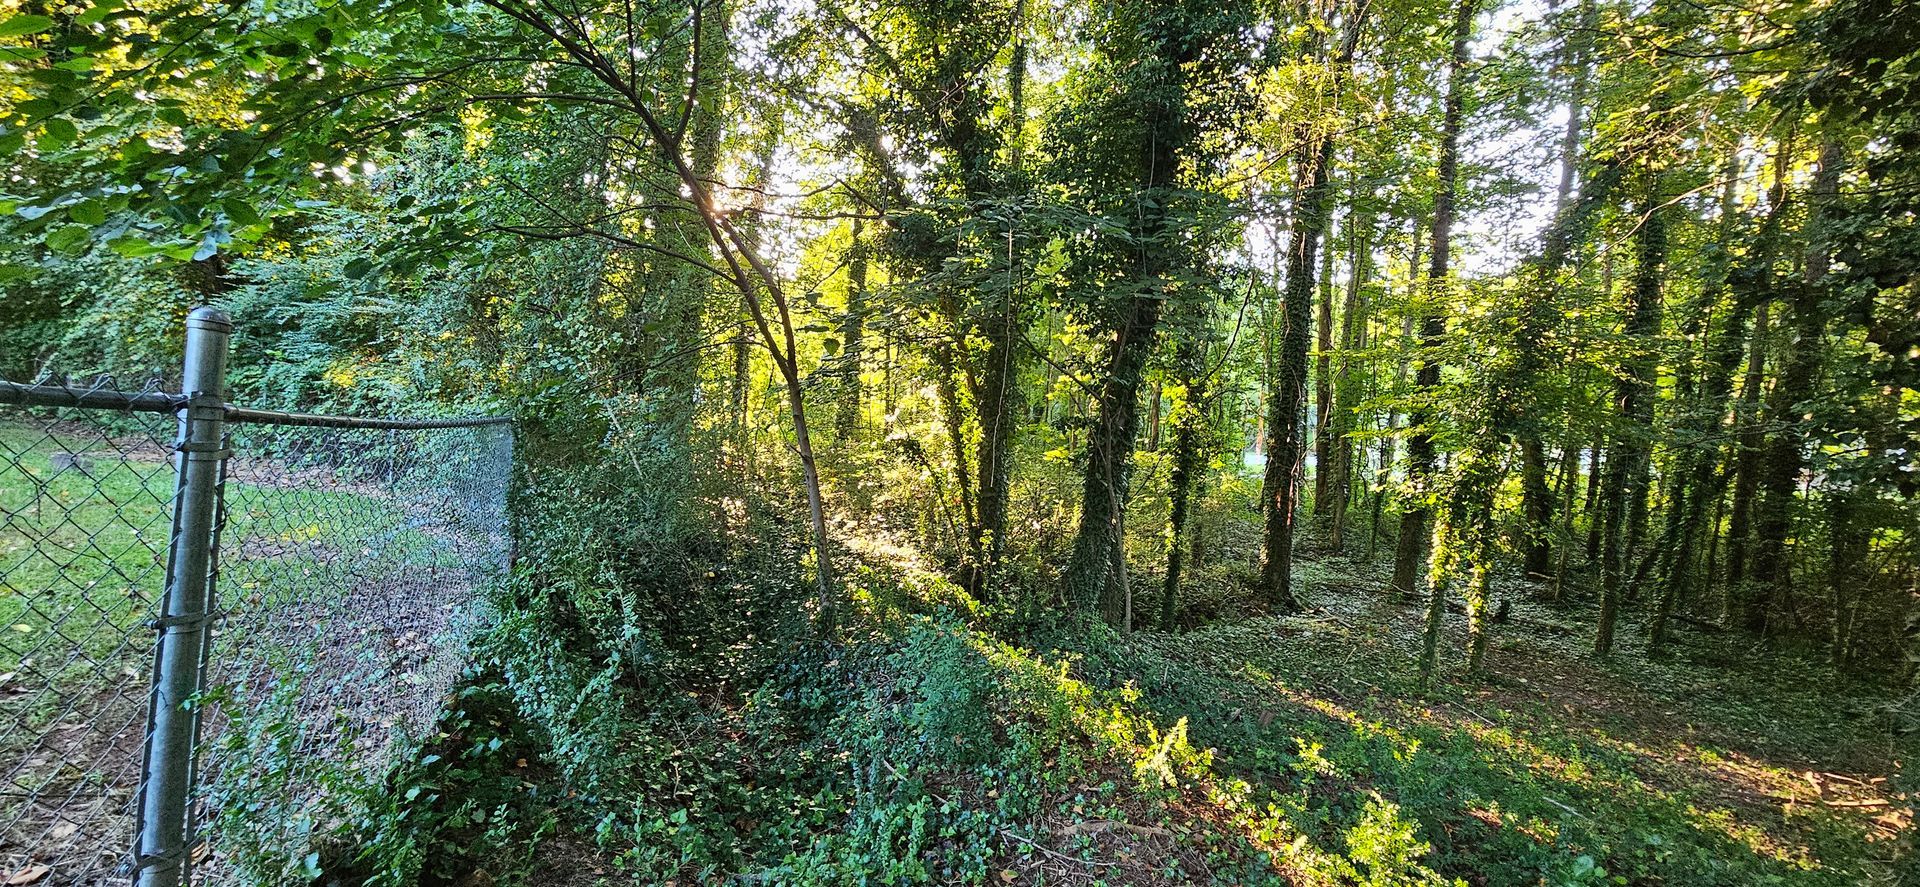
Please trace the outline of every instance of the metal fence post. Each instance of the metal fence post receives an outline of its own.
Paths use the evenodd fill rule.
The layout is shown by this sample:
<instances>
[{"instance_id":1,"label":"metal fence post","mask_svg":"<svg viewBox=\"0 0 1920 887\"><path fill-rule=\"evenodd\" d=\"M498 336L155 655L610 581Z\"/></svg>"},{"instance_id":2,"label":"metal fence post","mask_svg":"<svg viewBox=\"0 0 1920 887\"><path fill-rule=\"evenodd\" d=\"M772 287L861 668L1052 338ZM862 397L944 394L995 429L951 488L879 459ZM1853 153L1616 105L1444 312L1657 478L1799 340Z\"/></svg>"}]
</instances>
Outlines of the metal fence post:
<instances>
[{"instance_id":1,"label":"metal fence post","mask_svg":"<svg viewBox=\"0 0 1920 887\"><path fill-rule=\"evenodd\" d=\"M187 317L182 393L188 398L180 416L175 464L176 476L166 586L160 615L154 625L158 632L135 844L135 884L139 887L175 887L185 882L189 864L188 825L195 740L201 713L188 703L201 690L212 608L212 577L225 411L222 395L232 322L221 310L200 306Z\"/></svg>"}]
</instances>

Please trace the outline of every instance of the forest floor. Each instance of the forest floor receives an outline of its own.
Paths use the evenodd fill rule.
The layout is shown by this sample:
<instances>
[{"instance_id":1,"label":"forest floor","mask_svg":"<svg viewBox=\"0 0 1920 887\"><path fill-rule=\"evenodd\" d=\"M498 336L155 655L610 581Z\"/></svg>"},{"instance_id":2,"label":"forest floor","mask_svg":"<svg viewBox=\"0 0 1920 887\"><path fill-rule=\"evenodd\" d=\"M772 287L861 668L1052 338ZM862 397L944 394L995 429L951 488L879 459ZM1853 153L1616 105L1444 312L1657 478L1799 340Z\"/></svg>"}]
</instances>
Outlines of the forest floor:
<instances>
[{"instance_id":1,"label":"forest floor","mask_svg":"<svg viewBox=\"0 0 1920 887\"><path fill-rule=\"evenodd\" d=\"M1386 592L1384 566L1332 558L1302 563L1297 575L1312 607L1305 615L1235 618L1183 633L1139 632L1073 651L1020 645L967 626L932 582L865 596L870 633L830 661L717 685L679 680L668 694L635 696L634 771L634 807L592 807L567 785L542 788L553 816L515 868L526 885L946 883L1028 884L1561 885L1885 885L1913 883L1910 701L1871 679L1840 674L1821 661L1733 634L1686 628L1665 655L1648 658L1641 625L1628 623L1612 658L1593 658L1588 604L1544 605L1518 580L1496 587L1513 608L1496 632L1485 675L1459 674L1465 620L1450 613L1442 679L1421 693L1416 665L1422 605ZM754 656L745 643L720 658Z\"/></svg>"},{"instance_id":2,"label":"forest floor","mask_svg":"<svg viewBox=\"0 0 1920 887\"><path fill-rule=\"evenodd\" d=\"M1630 622L1614 655L1602 661L1591 656L1591 605L1549 606L1533 601L1534 588L1515 580L1501 588L1513 606L1507 624L1497 625L1485 675L1470 679L1455 672L1422 695L1416 665L1424 605L1386 592L1385 566L1331 559L1307 564L1300 575L1314 607L1305 617L1251 619L1180 635L1138 634L1128 643L1147 652L1130 671L1161 718L1187 717L1194 742L1221 750L1216 766L1283 793L1305 780L1319 797L1386 795L1421 823L1420 837L1433 846L1427 863L1443 874L1478 884L1580 883L1594 870L1610 867L1630 884L1904 883L1895 851L1913 821L1904 765L1916 748L1902 725L1913 699L1890 698L1883 684L1839 674L1825 664L1733 634L1684 629L1668 653L1649 659L1642 625ZM1443 663L1463 658L1465 617L1449 612ZM1329 800L1306 808L1338 811L1344 802Z\"/></svg>"}]
</instances>

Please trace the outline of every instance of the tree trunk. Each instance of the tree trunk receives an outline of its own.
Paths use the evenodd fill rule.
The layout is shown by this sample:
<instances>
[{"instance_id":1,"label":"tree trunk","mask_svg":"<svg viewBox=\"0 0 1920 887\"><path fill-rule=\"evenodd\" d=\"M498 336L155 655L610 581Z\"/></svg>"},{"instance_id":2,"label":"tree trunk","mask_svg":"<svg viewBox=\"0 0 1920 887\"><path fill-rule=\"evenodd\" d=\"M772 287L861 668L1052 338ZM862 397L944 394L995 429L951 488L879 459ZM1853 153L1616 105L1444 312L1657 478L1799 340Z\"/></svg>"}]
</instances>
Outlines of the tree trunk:
<instances>
[{"instance_id":1,"label":"tree trunk","mask_svg":"<svg viewBox=\"0 0 1920 887\"><path fill-rule=\"evenodd\" d=\"M836 415L836 438L843 442L850 441L855 437L861 420L865 301L868 276L868 251L862 240L862 223L857 217L851 224L851 243L847 254L848 276L845 311L841 331L841 370L842 376Z\"/></svg>"},{"instance_id":2,"label":"tree trunk","mask_svg":"<svg viewBox=\"0 0 1920 887\"><path fill-rule=\"evenodd\" d=\"M1429 302L1420 321L1422 356L1415 383L1420 398L1409 417L1412 430L1408 441L1409 481L1413 502L1401 520L1392 585L1402 593L1412 593L1427 537L1437 453L1431 434L1432 416L1425 396L1438 387L1441 378L1437 350L1445 336L1444 307L1437 303L1445 297L1450 273L1450 244L1458 175L1459 141L1464 114L1465 68L1470 59L1469 40L1477 0L1462 0L1456 10L1452 35L1453 43L1443 115L1443 126L1438 161L1438 180L1434 200L1431 258L1427 276ZM1427 628L1430 643L1436 644L1443 607L1430 604ZM1423 671L1431 669L1430 656L1423 653Z\"/></svg>"},{"instance_id":3,"label":"tree trunk","mask_svg":"<svg viewBox=\"0 0 1920 887\"><path fill-rule=\"evenodd\" d=\"M957 349L952 342L938 341L931 349L936 391L952 457L954 474L965 523L965 559L958 575L970 587L980 565L982 536L973 498L974 487L967 443L964 412L960 403L958 377L963 373L958 364Z\"/></svg>"},{"instance_id":4,"label":"tree trunk","mask_svg":"<svg viewBox=\"0 0 1920 887\"><path fill-rule=\"evenodd\" d=\"M1830 661L1837 667L1846 667L1852 638L1854 610L1861 593L1861 584L1867 579L1860 571L1869 554L1871 531L1862 524L1858 496L1854 489L1841 489L1830 492L1827 499L1830 545L1830 554L1826 579L1829 591L1830 619Z\"/></svg>"},{"instance_id":5,"label":"tree trunk","mask_svg":"<svg viewBox=\"0 0 1920 887\"><path fill-rule=\"evenodd\" d=\"M1653 555L1663 558L1659 579L1658 603L1651 630L1650 650L1665 644L1668 620L1691 591L1693 553L1706 515L1706 503L1723 499L1725 476L1720 470L1726 449L1714 440L1726 421L1734 374L1744 350L1745 326L1760 293L1754 287L1734 287L1730 306L1701 344L1703 370L1683 408L1679 424L1699 439L1680 451L1666 527ZM1727 179L1721 197L1720 238L1729 242L1735 233L1738 170L1736 154L1722 171ZM1722 270L1721 280L1707 284L1699 321L1726 290L1736 271L1731 267Z\"/></svg>"},{"instance_id":6,"label":"tree trunk","mask_svg":"<svg viewBox=\"0 0 1920 887\"><path fill-rule=\"evenodd\" d=\"M1125 616L1125 578L1113 569L1118 560L1113 551L1123 545L1121 518L1126 498L1133 446L1137 435L1141 377L1151 351L1163 299L1138 296L1130 300L1110 348L1108 370L1097 399L1095 420L1089 434L1087 467L1083 487L1080 522L1064 582L1071 601L1085 609L1097 608L1111 624L1120 624Z\"/></svg>"},{"instance_id":7,"label":"tree trunk","mask_svg":"<svg viewBox=\"0 0 1920 887\"><path fill-rule=\"evenodd\" d=\"M981 330L987 348L981 358L983 366L980 389L976 394L979 430L978 475L978 524L983 538L980 573L974 591L990 595L1005 543L1012 462L1011 454L1024 406L1024 393L1017 382L1019 372L1016 319L1010 291L1006 302L983 322Z\"/></svg>"},{"instance_id":8,"label":"tree trunk","mask_svg":"<svg viewBox=\"0 0 1920 887\"><path fill-rule=\"evenodd\" d=\"M1765 395L1765 371L1770 329L1769 305L1763 301L1757 306L1740 401L1734 410L1737 430L1734 458L1734 475L1727 529L1727 574L1723 598L1722 623L1732 625L1737 611L1744 617L1746 602L1753 596L1748 584L1747 566L1753 549L1752 528L1753 504L1758 491L1762 448L1764 444L1760 412Z\"/></svg>"},{"instance_id":9,"label":"tree trunk","mask_svg":"<svg viewBox=\"0 0 1920 887\"><path fill-rule=\"evenodd\" d=\"M1556 602L1564 600L1566 583L1573 544L1573 517L1575 510L1575 494L1579 478L1579 449L1570 443L1565 446L1562 454L1559 481L1561 521L1560 525L1557 558L1548 595L1549 599Z\"/></svg>"},{"instance_id":10,"label":"tree trunk","mask_svg":"<svg viewBox=\"0 0 1920 887\"><path fill-rule=\"evenodd\" d=\"M1371 248L1372 220L1363 217L1350 220L1347 226L1350 246L1349 274L1341 318L1338 369L1332 394L1329 421L1332 441L1330 454L1324 468L1329 477L1326 493L1329 503L1328 549L1337 554L1344 552L1355 455L1352 439L1360 385L1356 370L1358 350L1365 347L1366 323L1364 318L1367 310L1363 287L1371 272Z\"/></svg>"},{"instance_id":11,"label":"tree trunk","mask_svg":"<svg viewBox=\"0 0 1920 887\"><path fill-rule=\"evenodd\" d=\"M1567 121L1561 140L1559 178L1556 193L1556 216L1564 218L1571 209L1585 125L1587 88L1590 75L1594 6L1593 0L1581 0L1576 27L1568 29L1562 46L1566 62L1571 69ZM1552 495L1546 484L1548 470L1539 427L1529 422L1518 431L1522 463L1522 533L1523 569L1530 577L1541 578L1547 574L1552 556ZM1579 243L1569 241L1561 253L1569 257ZM1556 274L1564 260L1547 271ZM1584 225L1579 239L1584 240Z\"/></svg>"},{"instance_id":12,"label":"tree trunk","mask_svg":"<svg viewBox=\"0 0 1920 887\"><path fill-rule=\"evenodd\" d=\"M1602 562L1602 600L1594 648L1597 656L1611 653L1621 596L1623 564L1628 560L1635 519L1643 524L1656 378L1652 340L1659 333L1662 272L1666 255L1666 222L1656 175L1636 237L1636 263L1624 334L1636 351L1621 366L1614 392L1622 427L1609 460L1606 480Z\"/></svg>"},{"instance_id":13,"label":"tree trunk","mask_svg":"<svg viewBox=\"0 0 1920 887\"><path fill-rule=\"evenodd\" d=\"M1261 585L1268 604L1279 612L1296 612L1303 607L1291 584L1292 549L1299 492L1298 470L1305 453L1304 424L1309 326L1313 316L1312 301L1316 292L1315 259L1320 239L1330 224L1330 169L1334 146L1332 137L1303 138L1296 157L1294 214L1288 242L1283 310L1285 321L1268 425L1270 444L1264 484L1272 503L1266 514ZM1341 44L1330 65L1335 77L1343 77L1351 66L1365 22L1365 4L1358 4L1346 22Z\"/></svg>"},{"instance_id":14,"label":"tree trunk","mask_svg":"<svg viewBox=\"0 0 1920 887\"><path fill-rule=\"evenodd\" d=\"M1170 631L1177 623L1181 579L1188 543L1188 527L1192 489L1202 461L1202 440L1205 435L1206 370L1203 365L1201 345L1193 331L1181 341L1175 363L1186 392L1175 418L1174 457L1170 480L1170 502L1167 562L1163 585L1159 626Z\"/></svg>"},{"instance_id":15,"label":"tree trunk","mask_svg":"<svg viewBox=\"0 0 1920 887\"><path fill-rule=\"evenodd\" d=\"M1792 577L1786 549L1792 521L1792 509L1804 462L1804 431L1799 404L1812 395L1812 387L1819 373L1826 329L1822 295L1830 256L1822 240L1828 207L1837 193L1840 167L1844 159L1840 143L1830 137L1823 142L1811 190L1812 215L1807 224L1810 233L1802 282L1792 289L1790 301L1793 337L1785 346L1781 373L1768 404L1766 424L1773 429L1763 454L1757 499L1752 520L1756 542L1751 566L1756 592L1747 599L1743 627L1751 634L1762 635L1767 631L1770 605L1775 595L1785 593Z\"/></svg>"},{"instance_id":16,"label":"tree trunk","mask_svg":"<svg viewBox=\"0 0 1920 887\"><path fill-rule=\"evenodd\" d=\"M1329 189L1327 168L1333 151L1330 139L1304 144L1296 161L1295 185L1298 194L1289 239L1283 311L1284 319L1276 381L1269 403L1268 433L1269 445L1265 484L1272 497L1266 516L1261 587L1268 604L1278 612L1297 612L1303 607L1292 589L1290 569L1299 491L1299 468L1303 457L1307 363L1315 280L1315 253L1328 216Z\"/></svg>"},{"instance_id":17,"label":"tree trunk","mask_svg":"<svg viewBox=\"0 0 1920 887\"><path fill-rule=\"evenodd\" d=\"M1334 239L1336 235L1333 220L1330 213L1323 234L1327 247L1321 251L1321 264L1318 281L1320 291L1316 307L1316 350L1314 370L1314 495L1311 513L1318 518L1330 514L1331 504L1328 500L1331 469L1333 426L1332 408L1333 394L1332 361L1334 319L1333 300Z\"/></svg>"},{"instance_id":18,"label":"tree trunk","mask_svg":"<svg viewBox=\"0 0 1920 887\"><path fill-rule=\"evenodd\" d=\"M1438 184L1434 199L1433 249L1428 278L1431 289L1427 297L1435 302L1446 295L1450 271L1450 244L1458 180L1459 141L1464 115L1465 69L1470 60L1470 37L1478 0L1461 0L1455 12L1438 166ZM1414 410L1417 429L1409 445L1410 465L1422 475L1415 485L1416 495L1430 496L1436 470L1436 453L1430 430L1431 419L1424 401ZM1430 588L1421 659L1421 685L1426 686L1437 664L1438 647L1448 583L1435 581ZM1409 523L1423 536L1426 531L1431 507L1424 501L1403 520L1395 574L1396 585L1406 592L1412 589L1412 560L1418 560L1420 537L1416 535L1409 546ZM1444 336L1444 318L1439 307L1430 303L1422 320L1423 345L1431 349ZM1428 391L1438 386L1441 367L1430 349L1424 358L1416 383ZM1436 552L1430 576L1440 576L1451 571L1444 550ZM1484 592L1486 586L1474 577L1472 591ZM1476 614L1469 612L1470 628L1479 626ZM1478 651L1469 653L1477 666ZM1471 471L1481 466L1467 465L1462 470ZM1407 584L1399 585L1404 571Z\"/></svg>"}]
</instances>

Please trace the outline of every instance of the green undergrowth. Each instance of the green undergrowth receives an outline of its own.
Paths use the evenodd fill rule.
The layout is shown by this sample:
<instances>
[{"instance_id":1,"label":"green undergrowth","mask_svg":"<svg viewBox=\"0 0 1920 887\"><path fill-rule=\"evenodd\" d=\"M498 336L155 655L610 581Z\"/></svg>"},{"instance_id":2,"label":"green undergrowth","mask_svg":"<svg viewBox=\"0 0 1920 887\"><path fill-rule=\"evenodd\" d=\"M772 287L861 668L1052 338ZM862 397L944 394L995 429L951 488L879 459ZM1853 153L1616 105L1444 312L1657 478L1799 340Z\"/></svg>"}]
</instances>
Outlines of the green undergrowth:
<instances>
[{"instance_id":1,"label":"green undergrowth","mask_svg":"<svg viewBox=\"0 0 1920 887\"><path fill-rule=\"evenodd\" d=\"M356 860L405 859L421 884L1022 884L1577 885L1586 884L1823 885L1899 883L1893 829L1877 818L1898 812L1900 750L1871 703L1878 689L1779 653L1728 664L1733 638L1688 635L1672 657L1650 661L1636 650L1599 663L1583 655L1585 613L1553 611L1517 597L1514 622L1500 627L1489 675L1448 675L1427 695L1417 692L1412 606L1379 593L1372 574L1338 561L1306 565L1301 575L1318 608L1305 616L1240 619L1187 632L1122 635L1061 623L1039 637L1083 639L1075 644L1014 642L993 613L942 579L900 566L845 565L852 606L834 642L818 641L804 617L811 604L799 559L789 550L728 558L675 572L692 578L672 633L627 628L607 615L649 593L586 574L526 578L482 651L499 675L468 690L431 763L412 772L433 798L426 807L395 805L427 831L377 823ZM555 625L588 626L601 643L582 643ZM1807 770L1830 773L1820 794L1807 789Z\"/></svg>"},{"instance_id":2,"label":"green undergrowth","mask_svg":"<svg viewBox=\"0 0 1920 887\"><path fill-rule=\"evenodd\" d=\"M1874 709L1885 689L1782 654L1753 651L1751 642L1713 636L1684 638L1673 656L1649 660L1637 649L1597 664L1586 653L1585 613L1562 614L1516 599L1518 620L1501 627L1489 674L1470 679L1455 674L1424 696L1417 687L1414 607L1386 599L1372 575L1357 576L1343 563L1308 565L1319 609L1303 617L1245 620L1184 634L1139 633L1104 651L1088 668L1104 683L1137 686L1146 710L1190 723L1191 742L1215 750L1216 772L1245 780L1297 830L1326 847L1368 820L1377 798L1390 799L1432 849L1424 861L1442 876L1477 884L1855 885L1900 883L1898 843L1900 763L1912 749Z\"/></svg>"},{"instance_id":3,"label":"green undergrowth","mask_svg":"<svg viewBox=\"0 0 1920 887\"><path fill-rule=\"evenodd\" d=\"M703 669L655 652L639 674L617 654L597 661L545 638L540 619L528 613L504 631L525 654L510 676L531 719L546 728L568 792L569 822L592 835L619 883L703 883L734 874L776 884L1041 883L1282 883L1263 847L1225 813L1211 819L1190 817L1182 807L1213 804L1209 754L1188 741L1186 724L1147 717L1131 690L1098 688L1074 676L1073 659L1043 657L966 626L964 597L938 580L892 581L864 570L847 642L830 644L806 640L802 631L733 645Z\"/></svg>"}]
</instances>

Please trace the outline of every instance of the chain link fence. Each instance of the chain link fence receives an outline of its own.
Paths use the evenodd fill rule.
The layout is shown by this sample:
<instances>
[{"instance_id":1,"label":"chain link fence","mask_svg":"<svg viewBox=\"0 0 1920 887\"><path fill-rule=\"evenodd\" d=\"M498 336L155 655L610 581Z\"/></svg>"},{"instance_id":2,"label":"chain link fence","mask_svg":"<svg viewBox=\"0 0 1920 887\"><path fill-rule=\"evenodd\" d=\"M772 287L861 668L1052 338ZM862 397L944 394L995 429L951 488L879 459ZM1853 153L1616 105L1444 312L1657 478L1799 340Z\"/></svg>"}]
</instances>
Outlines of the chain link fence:
<instances>
[{"instance_id":1,"label":"chain link fence","mask_svg":"<svg viewBox=\"0 0 1920 887\"><path fill-rule=\"evenodd\" d=\"M354 805L378 794L394 760L417 749L465 666L467 641L484 614L482 589L507 566L505 498L513 435L504 420L373 420L277 413L235 407L217 399L220 360L207 365L207 345L225 352L224 318L202 311L208 329L190 330L187 384L180 389L0 383L0 883L47 885L265 883L300 877L313 837L354 816ZM193 366L198 331L202 365Z\"/></svg>"}]
</instances>

